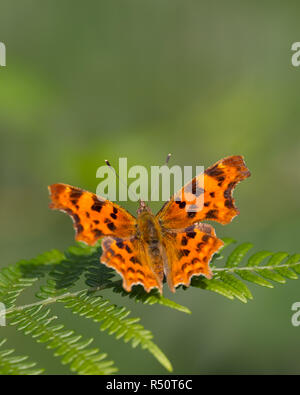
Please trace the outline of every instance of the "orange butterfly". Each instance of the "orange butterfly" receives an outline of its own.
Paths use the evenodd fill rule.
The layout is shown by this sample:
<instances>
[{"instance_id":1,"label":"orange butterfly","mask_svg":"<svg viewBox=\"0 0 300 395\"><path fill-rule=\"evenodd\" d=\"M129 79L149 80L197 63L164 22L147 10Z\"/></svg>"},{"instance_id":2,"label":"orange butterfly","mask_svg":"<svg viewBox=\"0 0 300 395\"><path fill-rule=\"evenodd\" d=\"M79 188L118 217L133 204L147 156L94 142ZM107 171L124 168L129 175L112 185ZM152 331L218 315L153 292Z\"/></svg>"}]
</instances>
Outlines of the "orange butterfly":
<instances>
[{"instance_id":1,"label":"orange butterfly","mask_svg":"<svg viewBox=\"0 0 300 395\"><path fill-rule=\"evenodd\" d=\"M200 175L194 178L181 189L183 199L179 201L175 198L178 193L169 200L155 216L148 206L141 200L136 218L123 208L112 202L94 194L75 187L64 184L54 184L49 187L52 202L49 207L66 212L72 217L76 231L76 239L93 246L98 239L103 238L102 243L103 252L100 261L109 267L113 268L123 277L123 288L130 293L134 284L142 284L147 293L153 288L157 288L162 293L164 275L166 277L169 288L174 292L179 283L189 287L192 275L203 275L210 279L212 275L209 264L213 255L224 243L216 237L215 230L211 225L199 222L205 220L212 220L225 224L229 223L239 213L234 204L232 193L234 188L238 182L251 175L241 156L232 156L221 160L204 172L204 190L198 186L200 182ZM187 203L192 201L191 196L196 196L204 192L204 206L200 211L188 212L184 209Z\"/></svg>"}]
</instances>

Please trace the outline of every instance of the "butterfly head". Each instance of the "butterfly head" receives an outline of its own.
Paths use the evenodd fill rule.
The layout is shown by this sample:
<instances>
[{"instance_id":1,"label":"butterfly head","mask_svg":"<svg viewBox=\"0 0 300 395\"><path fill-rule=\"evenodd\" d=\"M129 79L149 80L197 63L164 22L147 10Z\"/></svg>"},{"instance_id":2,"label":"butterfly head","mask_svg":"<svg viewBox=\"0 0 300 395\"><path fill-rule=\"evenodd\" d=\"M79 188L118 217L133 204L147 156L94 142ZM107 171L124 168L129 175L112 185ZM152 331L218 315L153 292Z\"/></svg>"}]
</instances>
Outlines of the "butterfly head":
<instances>
[{"instance_id":1,"label":"butterfly head","mask_svg":"<svg viewBox=\"0 0 300 395\"><path fill-rule=\"evenodd\" d=\"M137 210L137 214L140 215L144 213L148 213L152 214L151 210L143 200L140 200L139 202L139 206Z\"/></svg>"}]
</instances>

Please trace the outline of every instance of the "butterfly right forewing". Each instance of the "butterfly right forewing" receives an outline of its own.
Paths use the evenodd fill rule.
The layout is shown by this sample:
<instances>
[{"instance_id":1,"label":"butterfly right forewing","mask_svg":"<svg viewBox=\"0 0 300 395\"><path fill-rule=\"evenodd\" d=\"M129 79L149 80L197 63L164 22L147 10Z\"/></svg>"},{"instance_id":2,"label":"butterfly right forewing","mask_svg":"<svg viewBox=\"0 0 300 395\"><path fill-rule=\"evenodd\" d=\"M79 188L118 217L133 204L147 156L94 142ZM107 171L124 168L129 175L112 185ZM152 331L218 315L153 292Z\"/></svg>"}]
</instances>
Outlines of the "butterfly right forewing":
<instances>
[{"instance_id":1,"label":"butterfly right forewing","mask_svg":"<svg viewBox=\"0 0 300 395\"><path fill-rule=\"evenodd\" d=\"M246 166L242 156L232 156L221 160L209 168L205 170L204 175L200 174L194 178L172 197L162 208L157 215L164 227L171 229L183 228L204 220L211 220L216 221L222 224L228 224L239 212L235 206L232 194L235 187L242 180L250 176L250 171ZM193 210L188 209L193 206Z\"/></svg>"}]
</instances>

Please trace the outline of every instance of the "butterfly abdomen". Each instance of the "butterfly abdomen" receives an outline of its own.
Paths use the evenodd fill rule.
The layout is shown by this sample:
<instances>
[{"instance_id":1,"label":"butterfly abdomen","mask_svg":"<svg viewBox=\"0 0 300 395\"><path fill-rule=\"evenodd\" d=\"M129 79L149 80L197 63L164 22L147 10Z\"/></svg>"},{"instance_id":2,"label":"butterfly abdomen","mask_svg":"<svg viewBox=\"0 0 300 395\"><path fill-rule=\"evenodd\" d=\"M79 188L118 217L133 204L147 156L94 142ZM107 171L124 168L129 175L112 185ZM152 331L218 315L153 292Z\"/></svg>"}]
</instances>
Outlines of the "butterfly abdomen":
<instances>
[{"instance_id":1,"label":"butterfly abdomen","mask_svg":"<svg viewBox=\"0 0 300 395\"><path fill-rule=\"evenodd\" d=\"M157 219L151 212L147 211L142 211L139 215L137 220L140 236L141 241L146 251L146 255L148 256L148 262L153 271L157 276L160 282L163 280L162 244L162 236L161 227Z\"/></svg>"}]
</instances>

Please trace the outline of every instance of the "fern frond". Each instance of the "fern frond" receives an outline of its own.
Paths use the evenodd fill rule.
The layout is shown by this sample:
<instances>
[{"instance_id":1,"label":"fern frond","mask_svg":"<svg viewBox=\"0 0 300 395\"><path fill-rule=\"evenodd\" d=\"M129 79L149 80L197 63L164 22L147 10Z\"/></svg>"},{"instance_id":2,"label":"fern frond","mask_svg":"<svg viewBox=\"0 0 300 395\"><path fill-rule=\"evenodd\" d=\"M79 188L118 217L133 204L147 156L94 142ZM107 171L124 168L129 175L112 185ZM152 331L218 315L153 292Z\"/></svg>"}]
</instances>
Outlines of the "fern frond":
<instances>
[{"instance_id":1,"label":"fern frond","mask_svg":"<svg viewBox=\"0 0 300 395\"><path fill-rule=\"evenodd\" d=\"M125 297L127 296L138 302L150 305L157 303L190 314L189 309L162 296L156 289L147 294L141 286L134 287L130 293L123 290L121 280L115 280L115 272L98 262L101 252L100 246L90 247L79 243L64 253L53 250L34 259L19 262L0 271L0 302L4 303L5 309L0 314L6 314L7 321L16 326L19 330L40 342L46 344L48 349L54 349L54 355L61 357L62 363L70 366L71 371L81 374L111 374L117 370L112 361L106 361L106 354L100 353L98 349L89 347L93 339L84 340L72 330L65 329L64 325L55 325L51 322L56 319L45 306L59 302L72 311L95 322L101 322L100 330L130 343L132 347L140 347L147 350L168 370L173 370L170 361L153 341L153 335L139 323L140 318L128 318L130 312L123 307L111 304L109 300L94 294L107 288ZM254 247L249 243L243 243L234 248L230 254L226 253L235 241L231 239L225 239L223 248L213 257L211 265L214 276L211 280L201 277L193 277L191 285L218 293L230 299L237 299L245 303L253 297L245 281L267 287L272 288L274 283L285 283L287 279L297 279L300 272L300 254L290 255L284 252L273 253L268 251L257 252L247 257L248 252ZM8 373L12 369L39 374L41 370L33 369L35 365L27 362L20 357L9 359L12 350L0 353L0 368L2 363ZM17 297L28 287L43 277L46 277L46 283L41 286L38 296L39 300L24 306L16 306ZM87 288L78 290L75 286L84 278Z\"/></svg>"},{"instance_id":2,"label":"fern frond","mask_svg":"<svg viewBox=\"0 0 300 395\"><path fill-rule=\"evenodd\" d=\"M113 271L99 264L99 256L101 255L101 251L100 247L93 247L85 245L82 243L77 243L77 245L69 248L64 254L63 258L57 266L56 264L52 271L49 272L48 279L46 285L41 287L40 291L37 295L38 298L43 299L47 299L50 297L61 295L71 290L81 278L84 273L86 273L88 285L93 287L89 273L94 269L97 273L93 273L97 277L98 281L97 286L107 284L114 275Z\"/></svg>"},{"instance_id":3,"label":"fern frond","mask_svg":"<svg viewBox=\"0 0 300 395\"><path fill-rule=\"evenodd\" d=\"M3 350L0 350L0 375L38 375L43 373L45 369L34 369L37 363L28 361L28 356L18 356L14 355L15 350L11 349L7 349ZM0 343L0 349L7 340L8 339L3 339Z\"/></svg>"},{"instance_id":4,"label":"fern frond","mask_svg":"<svg viewBox=\"0 0 300 395\"><path fill-rule=\"evenodd\" d=\"M90 288L90 291L109 288L123 296L128 296L138 302L151 305L158 304L190 314L190 310L186 307L172 301L162 296L157 290L152 290L149 294L140 286L134 287L132 291L128 293L123 289L121 280L111 281L115 276L115 272L111 269L104 265L100 264L99 258L102 252L100 246L92 247L86 245L82 243L77 243L77 245L68 249L65 253L62 260L50 271L46 285L40 287L40 291L37 293L37 297L44 300L62 295L69 292L76 283L81 277L84 272L85 282Z\"/></svg>"},{"instance_id":5,"label":"fern frond","mask_svg":"<svg viewBox=\"0 0 300 395\"><path fill-rule=\"evenodd\" d=\"M0 302L4 304L7 308L14 306L18 296L19 296L26 287L30 287L38 278L23 278L22 273L16 265L12 265L4 268L0 271Z\"/></svg>"},{"instance_id":6,"label":"fern frond","mask_svg":"<svg viewBox=\"0 0 300 395\"><path fill-rule=\"evenodd\" d=\"M136 302L140 302L144 304L152 305L155 304L159 304L191 315L191 311L185 306L179 304L161 295L157 289L152 289L149 293L145 291L143 287L139 285L134 287L130 292L125 291L122 285L122 281L112 283L112 290L117 293L124 297L128 297L135 300Z\"/></svg>"},{"instance_id":7,"label":"fern frond","mask_svg":"<svg viewBox=\"0 0 300 395\"><path fill-rule=\"evenodd\" d=\"M152 341L153 336L151 332L138 323L140 319L138 318L127 318L130 313L126 308L110 304L109 301L100 296L90 296L85 290L75 297L67 298L63 300L65 307L71 309L72 312L81 316L92 319L95 322L103 322L99 329L102 331L107 331L109 335L114 335L117 340L123 338L125 343L130 342L133 348L138 346L149 351L167 370L172 371L172 367L170 362L160 349Z\"/></svg>"},{"instance_id":8,"label":"fern frond","mask_svg":"<svg viewBox=\"0 0 300 395\"><path fill-rule=\"evenodd\" d=\"M49 316L51 310L45 308L41 305L9 313L7 315L10 325L16 325L18 330L23 332L25 335L29 335L38 342L47 344L47 349L55 349L54 356L60 356L62 364L66 364L70 365L70 371L83 375L97 375L110 374L118 371L113 365L113 361L106 361L107 354L102 353L96 348L87 348L93 341L93 339L82 340L82 335L76 335L74 331L65 329L63 324L52 325L52 322L58 317L54 316Z\"/></svg>"},{"instance_id":9,"label":"fern frond","mask_svg":"<svg viewBox=\"0 0 300 395\"><path fill-rule=\"evenodd\" d=\"M290 255L284 252L273 253L268 251L261 251L254 254L248 258L246 263L243 267L242 264L246 259L246 255L254 246L249 243L244 243L239 245L230 253L225 262L224 266L220 268L215 266L216 261L221 261L225 259L223 254L225 249L233 242L226 242L221 252L213 262L214 266L212 268L214 275L213 280L208 280L202 277L192 278L192 286L212 291L220 294L230 299L236 298L245 303L249 300L253 298L249 289L241 279L262 286L273 288L273 284L269 280L279 283L285 283L287 279L297 279L300 272L300 254Z\"/></svg>"},{"instance_id":10,"label":"fern frond","mask_svg":"<svg viewBox=\"0 0 300 395\"><path fill-rule=\"evenodd\" d=\"M18 296L27 288L31 286L54 265L61 261L63 254L56 250L52 250L41 255L29 261L23 260L14 265L3 268L0 272L0 302L5 304L6 308L14 306Z\"/></svg>"}]
</instances>

